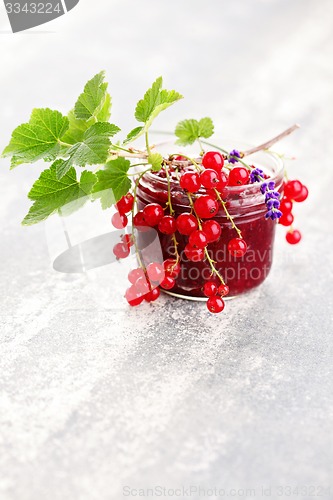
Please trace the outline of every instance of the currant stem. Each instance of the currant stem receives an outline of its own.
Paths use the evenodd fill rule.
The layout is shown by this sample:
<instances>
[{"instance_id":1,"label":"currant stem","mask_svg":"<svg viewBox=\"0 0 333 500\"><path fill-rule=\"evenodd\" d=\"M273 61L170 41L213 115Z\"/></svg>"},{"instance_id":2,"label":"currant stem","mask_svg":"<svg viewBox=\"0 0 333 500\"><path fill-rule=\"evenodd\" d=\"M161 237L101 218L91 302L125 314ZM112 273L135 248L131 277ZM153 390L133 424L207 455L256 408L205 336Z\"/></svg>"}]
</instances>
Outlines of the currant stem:
<instances>
[{"instance_id":1,"label":"currant stem","mask_svg":"<svg viewBox=\"0 0 333 500\"><path fill-rule=\"evenodd\" d=\"M132 214L131 219L132 227L132 231L131 235L134 243L135 251L139 264L139 265L144 271L147 278L147 273L146 268L143 262L142 261L139 248L137 244L137 240L134 234L134 211L136 206L137 208L137 189L140 181L143 176L146 172L150 170L151 169L147 169L139 174L138 178L135 183L133 190L133 196L134 200L133 207L131 212Z\"/></svg>"},{"instance_id":2,"label":"currant stem","mask_svg":"<svg viewBox=\"0 0 333 500\"><path fill-rule=\"evenodd\" d=\"M225 283L223 278L217 269L216 270L215 263L216 263L210 256L207 247L205 249L205 254L207 259L209 263L213 273L217 275L220 280L222 284L226 284Z\"/></svg>"},{"instance_id":3,"label":"currant stem","mask_svg":"<svg viewBox=\"0 0 333 500\"><path fill-rule=\"evenodd\" d=\"M207 247L205 247L205 255L213 273L216 274L222 283L225 284L224 279L216 268L214 264L215 264L215 262L210 256ZM191 208L195 215L197 219L199 229L202 230L202 223L195 210L193 200L191 195L189 192L187 193L189 200L189 201Z\"/></svg>"},{"instance_id":4,"label":"currant stem","mask_svg":"<svg viewBox=\"0 0 333 500\"><path fill-rule=\"evenodd\" d=\"M173 216L175 212L172 205L171 193L171 189L170 174L167 165L165 165L165 170L167 179L168 187L168 206L170 211L170 215L172 215ZM172 270L177 265L180 259L180 257L178 251L178 241L177 241L175 233L173 233L172 236L172 240L174 244L176 260L175 264L172 266Z\"/></svg>"},{"instance_id":5,"label":"currant stem","mask_svg":"<svg viewBox=\"0 0 333 500\"><path fill-rule=\"evenodd\" d=\"M191 208L195 215L197 219L199 229L202 230L202 225L201 221L196 212L194 206L193 200L190 192L187 192L187 194Z\"/></svg>"},{"instance_id":6,"label":"currant stem","mask_svg":"<svg viewBox=\"0 0 333 500\"><path fill-rule=\"evenodd\" d=\"M229 212L226 206L226 203L222 198L218 190L214 188L214 191L223 208L227 218L230 222L232 226L232 227L237 233L238 237L242 239L242 234L240 229L238 228Z\"/></svg>"}]
</instances>

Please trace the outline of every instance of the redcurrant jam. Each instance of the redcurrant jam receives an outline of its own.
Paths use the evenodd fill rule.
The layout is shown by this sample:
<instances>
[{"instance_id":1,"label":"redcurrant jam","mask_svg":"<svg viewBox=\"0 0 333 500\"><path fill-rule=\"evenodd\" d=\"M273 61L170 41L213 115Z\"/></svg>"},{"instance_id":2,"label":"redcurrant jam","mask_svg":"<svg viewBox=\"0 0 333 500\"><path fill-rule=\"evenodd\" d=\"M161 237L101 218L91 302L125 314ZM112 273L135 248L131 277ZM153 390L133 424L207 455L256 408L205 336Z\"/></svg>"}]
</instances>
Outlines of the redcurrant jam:
<instances>
[{"instance_id":1,"label":"redcurrant jam","mask_svg":"<svg viewBox=\"0 0 333 500\"><path fill-rule=\"evenodd\" d=\"M221 226L221 235L218 241L209 243L207 248L210 256L229 288L229 297L238 295L248 291L260 285L266 278L271 268L272 262L276 222L269 219L265 219L266 207L263 196L260 191L260 183L237 186L226 186L222 194L223 199L229 212L247 244L246 254L242 257L233 257L228 250L228 242L238 236L220 204L218 212L210 219L215 221ZM189 236L183 235L176 231L176 238L178 242L178 252L181 257L181 270L172 293L190 298L197 298L204 297L203 286L208 281L215 281L219 287L219 280L211 276L211 268L207 260L195 262L188 259L184 250L189 241ZM168 183L163 170L157 173L147 173L141 179L137 191L139 210L143 209L148 203L157 203L165 207L168 200ZM270 178L275 181L276 190L282 193L283 185L283 165L281 160L270 153L261 152L251 156L251 163L263 169ZM188 196L180 186L175 176L170 181L171 193L171 200L176 219L180 214L191 212ZM174 258L174 243L172 236L158 231L161 246L164 259ZM199 192L192 196L206 193L203 187ZM144 238L143 232L140 238Z\"/></svg>"}]
</instances>

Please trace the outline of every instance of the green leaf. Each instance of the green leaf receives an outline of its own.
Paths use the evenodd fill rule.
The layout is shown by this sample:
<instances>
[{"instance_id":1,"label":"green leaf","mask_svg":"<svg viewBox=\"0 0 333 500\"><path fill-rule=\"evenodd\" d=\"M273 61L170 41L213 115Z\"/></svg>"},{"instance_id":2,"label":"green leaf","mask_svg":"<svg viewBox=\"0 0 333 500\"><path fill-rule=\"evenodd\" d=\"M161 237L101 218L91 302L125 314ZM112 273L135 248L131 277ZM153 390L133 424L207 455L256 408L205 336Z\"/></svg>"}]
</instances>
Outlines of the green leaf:
<instances>
[{"instance_id":1,"label":"green leaf","mask_svg":"<svg viewBox=\"0 0 333 500\"><path fill-rule=\"evenodd\" d=\"M162 77L159 77L146 92L143 99L138 102L135 111L135 117L139 122L143 122L145 124L144 128L145 132L150 126L152 122L158 115L162 111L183 97L182 95L175 91L162 90Z\"/></svg>"},{"instance_id":2,"label":"green leaf","mask_svg":"<svg viewBox=\"0 0 333 500\"><path fill-rule=\"evenodd\" d=\"M130 132L129 133L126 138L123 142L123 144L126 144L131 142L135 140L139 137L144 133L144 127L140 126L135 128Z\"/></svg>"},{"instance_id":3,"label":"green leaf","mask_svg":"<svg viewBox=\"0 0 333 500\"><path fill-rule=\"evenodd\" d=\"M49 161L55 159L61 147L59 143L69 127L69 123L68 118L63 116L60 112L52 110L48 108L34 109L31 115L29 123L23 124L19 126L13 131L10 143L3 152L3 156L12 156L11 168L24 163L33 163L43 158Z\"/></svg>"},{"instance_id":4,"label":"green leaf","mask_svg":"<svg viewBox=\"0 0 333 500\"><path fill-rule=\"evenodd\" d=\"M80 119L76 118L75 114L74 109L69 112L67 116L69 121L69 128L65 135L62 138L63 142L71 144L82 141L84 132L94 124L96 119L93 117L87 121ZM97 113L97 118L99 122L106 122L110 119L111 99L110 95L107 93L105 97L105 102L101 110Z\"/></svg>"},{"instance_id":5,"label":"green leaf","mask_svg":"<svg viewBox=\"0 0 333 500\"><path fill-rule=\"evenodd\" d=\"M71 168L61 180L58 180L56 175L57 163L63 160L57 160L50 168L43 171L38 179L34 184L28 196L34 203L22 223L24 225L31 225L42 221L46 219L52 214L61 209L68 213L82 206L91 192L96 180L96 175L88 171L83 171L79 181L77 181L75 168ZM70 206L66 207L70 202Z\"/></svg>"},{"instance_id":6,"label":"green leaf","mask_svg":"<svg viewBox=\"0 0 333 500\"><path fill-rule=\"evenodd\" d=\"M104 103L101 108L100 111L98 111L96 116L98 121L102 122L106 122L109 121L111 114L111 105L112 105L110 93L106 92L105 95Z\"/></svg>"},{"instance_id":7,"label":"green leaf","mask_svg":"<svg viewBox=\"0 0 333 500\"><path fill-rule=\"evenodd\" d=\"M94 124L84 132L82 141L75 144L69 149L67 153L70 157L66 160L58 163L57 172L58 179L61 179L71 167L75 165L80 166L102 164L106 162L111 143L110 142L109 137L115 135L120 129L115 125L104 122L100 122Z\"/></svg>"},{"instance_id":8,"label":"green leaf","mask_svg":"<svg viewBox=\"0 0 333 500\"><path fill-rule=\"evenodd\" d=\"M163 158L161 154L159 153L150 153L148 157L148 163L152 166L152 170L154 171L158 171L162 168Z\"/></svg>"},{"instance_id":9,"label":"green leaf","mask_svg":"<svg viewBox=\"0 0 333 500\"><path fill-rule=\"evenodd\" d=\"M84 132L94 124L95 120L93 119L86 121L79 119L77 119L75 115L74 110L71 110L67 115L69 122L69 128L65 135L63 136L62 140L67 143L72 144L79 142L83 139Z\"/></svg>"},{"instance_id":10,"label":"green leaf","mask_svg":"<svg viewBox=\"0 0 333 500\"><path fill-rule=\"evenodd\" d=\"M179 139L176 143L184 146L192 144L197 140L202 137L207 138L213 134L214 130L214 126L212 120L207 117L200 120L190 119L184 120L178 123L175 130L175 134Z\"/></svg>"},{"instance_id":11,"label":"green leaf","mask_svg":"<svg viewBox=\"0 0 333 500\"><path fill-rule=\"evenodd\" d=\"M130 167L130 162L124 158L120 157L110 161L105 165L105 169L97 171L96 174L98 180L93 189L94 198L100 198L101 200L102 208L108 208L115 203L128 192L131 186L131 182L127 175L128 170Z\"/></svg>"},{"instance_id":12,"label":"green leaf","mask_svg":"<svg viewBox=\"0 0 333 500\"><path fill-rule=\"evenodd\" d=\"M79 97L75 105L74 111L76 119L88 120L92 118L102 121L106 121L110 118L111 99L107 91L108 84L104 82L105 71L102 71L87 82L84 88L84 92Z\"/></svg>"},{"instance_id":13,"label":"green leaf","mask_svg":"<svg viewBox=\"0 0 333 500\"><path fill-rule=\"evenodd\" d=\"M204 117L206 118L202 118L199 122L199 131L200 137L207 138L211 137L213 135L214 131L214 125L212 119L208 117Z\"/></svg>"}]
</instances>

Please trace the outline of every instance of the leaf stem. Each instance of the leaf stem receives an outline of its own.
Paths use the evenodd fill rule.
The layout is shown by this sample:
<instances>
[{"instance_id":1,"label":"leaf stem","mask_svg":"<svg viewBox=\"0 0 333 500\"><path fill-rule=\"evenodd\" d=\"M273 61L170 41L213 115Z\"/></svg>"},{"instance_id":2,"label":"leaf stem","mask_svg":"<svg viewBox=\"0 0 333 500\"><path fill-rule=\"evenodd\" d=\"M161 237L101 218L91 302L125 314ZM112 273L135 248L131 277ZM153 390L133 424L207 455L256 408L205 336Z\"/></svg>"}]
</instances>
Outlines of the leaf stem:
<instances>
[{"instance_id":1,"label":"leaf stem","mask_svg":"<svg viewBox=\"0 0 333 500\"><path fill-rule=\"evenodd\" d=\"M58 140L58 144L62 146L70 148L73 147L73 144L71 144L64 142L59 139Z\"/></svg>"},{"instance_id":2,"label":"leaf stem","mask_svg":"<svg viewBox=\"0 0 333 500\"><path fill-rule=\"evenodd\" d=\"M151 152L149 144L148 130L146 130L145 133L145 139L146 149L148 154L148 156Z\"/></svg>"}]
</instances>

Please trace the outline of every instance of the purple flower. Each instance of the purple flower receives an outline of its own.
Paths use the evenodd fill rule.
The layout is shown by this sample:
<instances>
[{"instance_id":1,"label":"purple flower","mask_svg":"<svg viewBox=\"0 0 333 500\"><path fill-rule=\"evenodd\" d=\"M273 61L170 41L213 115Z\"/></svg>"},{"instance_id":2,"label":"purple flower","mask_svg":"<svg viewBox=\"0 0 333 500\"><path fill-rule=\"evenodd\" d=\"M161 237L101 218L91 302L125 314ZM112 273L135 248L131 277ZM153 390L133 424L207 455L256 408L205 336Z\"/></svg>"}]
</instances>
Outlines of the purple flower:
<instances>
[{"instance_id":1,"label":"purple flower","mask_svg":"<svg viewBox=\"0 0 333 500\"><path fill-rule=\"evenodd\" d=\"M275 191L275 181L270 181L268 182L263 182L260 187L260 190L263 195L265 195L265 203L268 210L264 217L267 219L276 220L282 216L282 213L279 209L280 205L280 195L278 191ZM262 176L258 174L259 169L253 169L250 175L254 173L253 177L254 181L251 180L251 182L261 182Z\"/></svg>"},{"instance_id":2,"label":"purple flower","mask_svg":"<svg viewBox=\"0 0 333 500\"><path fill-rule=\"evenodd\" d=\"M255 168L251 171L250 176L250 183L259 182L261 182L264 177L264 171L258 168Z\"/></svg>"},{"instance_id":3,"label":"purple flower","mask_svg":"<svg viewBox=\"0 0 333 500\"><path fill-rule=\"evenodd\" d=\"M233 163L233 164L237 163L238 160L235 158L241 158L241 155L239 151L235 149L229 153L228 159L229 163Z\"/></svg>"},{"instance_id":4,"label":"purple flower","mask_svg":"<svg viewBox=\"0 0 333 500\"><path fill-rule=\"evenodd\" d=\"M268 211L265 215L265 217L266 219L271 218L269 219L275 220L281 217L282 216L282 212L279 210L273 209L272 210L268 210Z\"/></svg>"}]
</instances>

